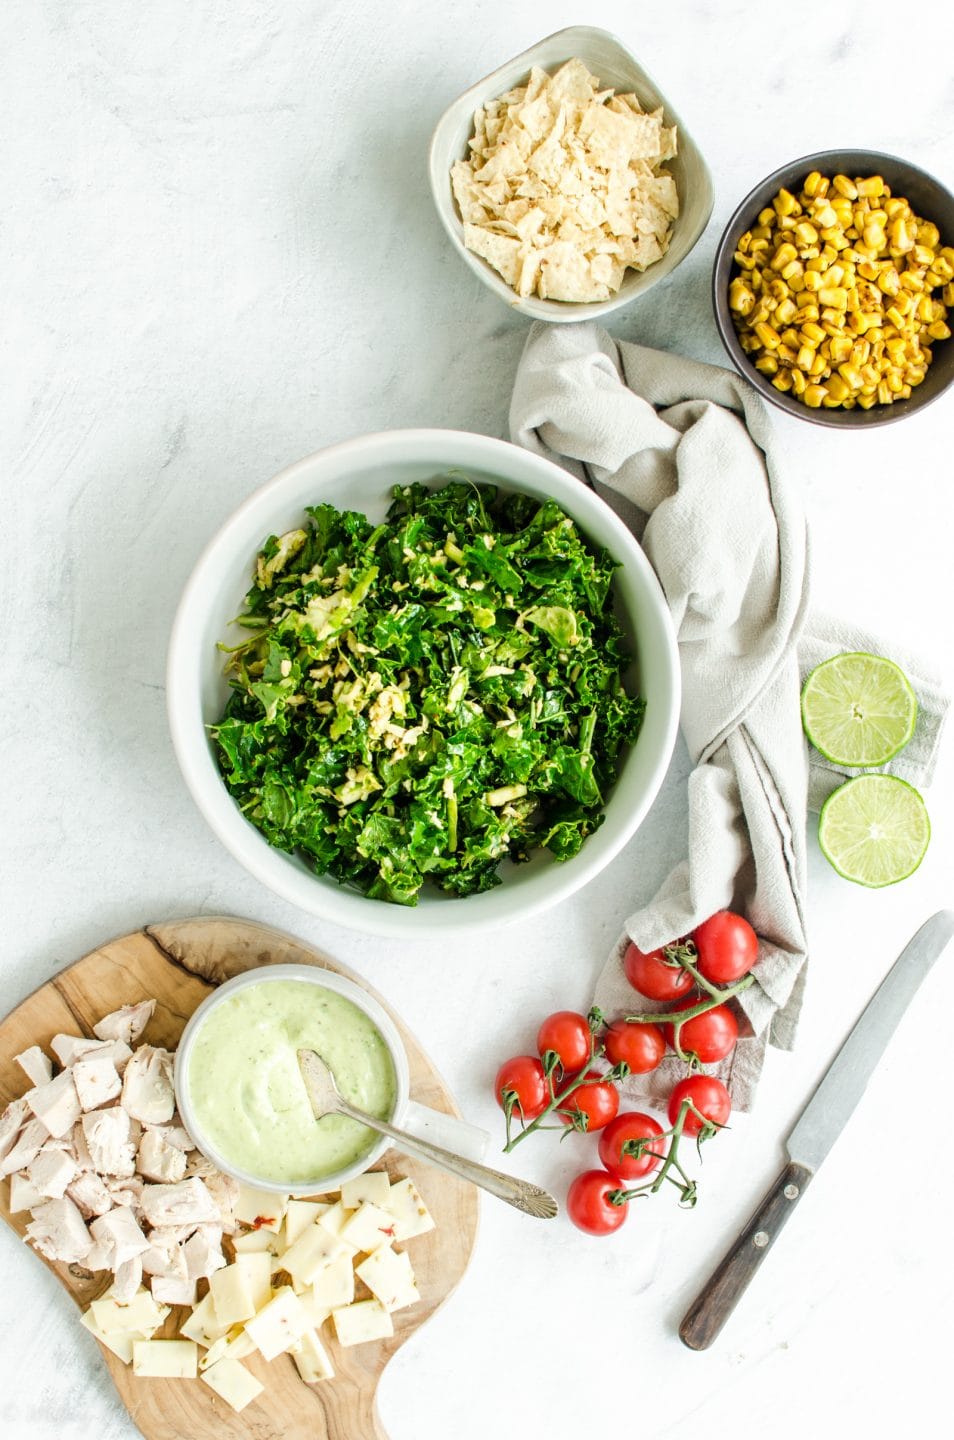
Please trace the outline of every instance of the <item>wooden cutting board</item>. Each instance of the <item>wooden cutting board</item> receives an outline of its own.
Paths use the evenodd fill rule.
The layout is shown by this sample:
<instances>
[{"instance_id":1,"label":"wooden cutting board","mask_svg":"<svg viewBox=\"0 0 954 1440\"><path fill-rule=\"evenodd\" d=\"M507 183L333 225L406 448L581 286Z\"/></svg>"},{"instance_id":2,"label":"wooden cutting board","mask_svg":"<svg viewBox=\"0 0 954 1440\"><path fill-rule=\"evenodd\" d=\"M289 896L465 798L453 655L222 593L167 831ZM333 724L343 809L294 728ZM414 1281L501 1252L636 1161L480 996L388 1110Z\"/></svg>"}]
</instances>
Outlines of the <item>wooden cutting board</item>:
<instances>
[{"instance_id":1,"label":"wooden cutting board","mask_svg":"<svg viewBox=\"0 0 954 1440\"><path fill-rule=\"evenodd\" d=\"M473 1186L390 1150L383 1161L392 1176L412 1175L434 1217L437 1228L407 1244L422 1297L417 1305L394 1315L394 1337L343 1349L330 1337L326 1343L336 1371L335 1379L310 1386L302 1382L289 1355L267 1363L258 1355L245 1362L267 1389L239 1415L199 1380L140 1379L104 1346L101 1353L132 1419L147 1440L347 1440L388 1440L375 1410L376 1385L394 1352L438 1309L459 1283L475 1246L479 1195ZM362 985L362 979L297 939L250 921L215 917L156 924L106 944L55 976L0 1022L0 1109L29 1086L13 1056L35 1043L47 1049L56 1032L91 1034L94 1022L119 1006L153 996L159 1003L143 1039L174 1049L189 1016L215 985L250 968L279 963L305 963L339 971ZM390 1012L407 1049L413 1098L421 1103L456 1116L460 1113L430 1060L396 1015ZM83 1309L106 1288L109 1274L90 1279L76 1266L49 1264L77 1306ZM23 1235L30 1215L9 1213L9 1186L0 1184L0 1213L18 1235ZM159 1334L174 1335L185 1312L177 1308Z\"/></svg>"}]
</instances>

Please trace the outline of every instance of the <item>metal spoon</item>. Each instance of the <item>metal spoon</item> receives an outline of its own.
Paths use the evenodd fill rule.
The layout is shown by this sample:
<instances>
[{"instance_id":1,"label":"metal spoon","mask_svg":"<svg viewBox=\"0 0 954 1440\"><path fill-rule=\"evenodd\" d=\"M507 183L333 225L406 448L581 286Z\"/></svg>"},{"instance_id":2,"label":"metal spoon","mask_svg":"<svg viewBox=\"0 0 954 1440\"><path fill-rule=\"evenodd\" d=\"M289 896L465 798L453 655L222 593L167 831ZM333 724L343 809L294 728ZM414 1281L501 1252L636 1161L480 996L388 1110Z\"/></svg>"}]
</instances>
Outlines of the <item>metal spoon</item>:
<instances>
[{"instance_id":1,"label":"metal spoon","mask_svg":"<svg viewBox=\"0 0 954 1440\"><path fill-rule=\"evenodd\" d=\"M341 1096L332 1073L326 1062L314 1050L298 1049L298 1060L315 1118L320 1121L327 1114L340 1113L398 1142L401 1148L436 1166L478 1186L530 1216L546 1219L557 1216L558 1205L554 1197L539 1187L472 1161L425 1140L416 1137L359 1109Z\"/></svg>"}]
</instances>

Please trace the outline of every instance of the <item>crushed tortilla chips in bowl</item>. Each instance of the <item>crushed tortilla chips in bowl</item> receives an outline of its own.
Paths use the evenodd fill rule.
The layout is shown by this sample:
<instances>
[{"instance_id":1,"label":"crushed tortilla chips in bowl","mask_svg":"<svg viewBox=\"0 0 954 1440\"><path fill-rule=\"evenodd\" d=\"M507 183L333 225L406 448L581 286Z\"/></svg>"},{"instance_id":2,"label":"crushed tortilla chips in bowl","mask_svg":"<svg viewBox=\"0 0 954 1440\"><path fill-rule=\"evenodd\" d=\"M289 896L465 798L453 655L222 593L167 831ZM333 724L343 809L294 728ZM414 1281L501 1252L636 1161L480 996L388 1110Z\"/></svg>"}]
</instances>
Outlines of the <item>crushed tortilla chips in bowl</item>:
<instances>
[{"instance_id":1,"label":"crushed tortilla chips in bowl","mask_svg":"<svg viewBox=\"0 0 954 1440\"><path fill-rule=\"evenodd\" d=\"M672 107L623 44L605 30L579 26L559 31L506 63L460 96L443 115L431 140L429 172L436 208L454 245L476 274L509 305L532 318L560 322L597 318L629 302L672 271L702 236L713 207L712 181L703 158Z\"/></svg>"}]
</instances>

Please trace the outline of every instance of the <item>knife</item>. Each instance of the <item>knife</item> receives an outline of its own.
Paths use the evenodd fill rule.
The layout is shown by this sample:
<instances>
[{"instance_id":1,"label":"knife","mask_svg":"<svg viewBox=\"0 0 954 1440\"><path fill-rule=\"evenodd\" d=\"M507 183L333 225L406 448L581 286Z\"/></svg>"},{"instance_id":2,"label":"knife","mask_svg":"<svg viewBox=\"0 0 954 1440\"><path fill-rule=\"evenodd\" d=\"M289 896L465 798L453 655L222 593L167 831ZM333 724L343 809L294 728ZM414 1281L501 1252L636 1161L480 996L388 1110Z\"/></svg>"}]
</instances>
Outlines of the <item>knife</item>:
<instances>
[{"instance_id":1,"label":"knife","mask_svg":"<svg viewBox=\"0 0 954 1440\"><path fill-rule=\"evenodd\" d=\"M686 1313L679 1328L680 1339L692 1350L706 1349L718 1335L807 1187L858 1103L877 1064L919 986L954 935L954 910L941 910L926 921L907 944L862 1013L787 1138L788 1164Z\"/></svg>"}]
</instances>

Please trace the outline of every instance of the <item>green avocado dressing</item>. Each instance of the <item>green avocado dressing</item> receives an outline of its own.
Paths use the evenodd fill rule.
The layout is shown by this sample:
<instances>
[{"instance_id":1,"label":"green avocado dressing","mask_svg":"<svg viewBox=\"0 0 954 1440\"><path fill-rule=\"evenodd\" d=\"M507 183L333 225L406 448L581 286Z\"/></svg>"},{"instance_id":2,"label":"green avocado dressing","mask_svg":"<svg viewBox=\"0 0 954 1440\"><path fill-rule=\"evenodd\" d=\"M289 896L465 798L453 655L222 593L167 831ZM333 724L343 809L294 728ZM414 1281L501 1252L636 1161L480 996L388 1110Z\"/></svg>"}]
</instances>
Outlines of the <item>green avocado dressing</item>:
<instances>
[{"instance_id":1,"label":"green avocado dressing","mask_svg":"<svg viewBox=\"0 0 954 1440\"><path fill-rule=\"evenodd\" d=\"M188 1066L188 1085L196 1122L211 1145L229 1162L265 1181L294 1184L316 1180L353 1164L369 1152L378 1137L368 1128L344 1116L331 1115L315 1121L296 1057L299 1048L312 1048L326 1060L344 1097L377 1118L390 1119L396 1098L396 1079L393 1062L382 1035L365 1013L344 996L305 981L275 979L241 989L213 1009L196 1034Z\"/></svg>"}]
</instances>

